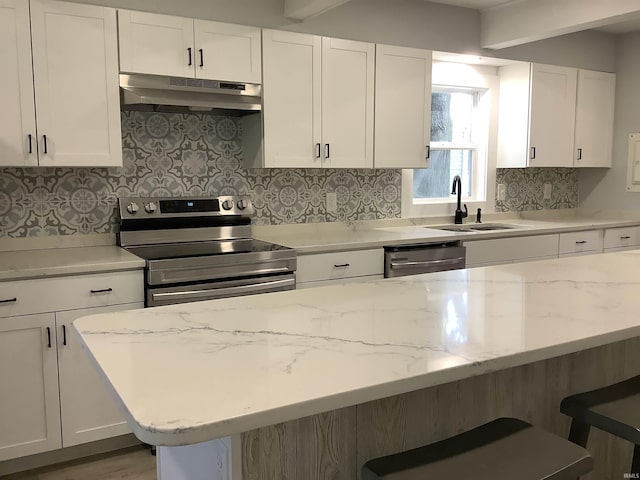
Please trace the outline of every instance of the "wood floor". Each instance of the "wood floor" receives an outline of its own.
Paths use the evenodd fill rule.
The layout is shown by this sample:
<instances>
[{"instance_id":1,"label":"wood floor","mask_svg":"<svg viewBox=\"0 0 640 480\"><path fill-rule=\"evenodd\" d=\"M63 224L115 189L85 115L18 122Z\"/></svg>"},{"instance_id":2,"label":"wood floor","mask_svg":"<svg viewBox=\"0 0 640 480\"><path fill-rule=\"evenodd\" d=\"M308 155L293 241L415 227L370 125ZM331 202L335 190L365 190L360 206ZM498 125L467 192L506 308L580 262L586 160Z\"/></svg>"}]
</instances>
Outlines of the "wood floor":
<instances>
[{"instance_id":1,"label":"wood floor","mask_svg":"<svg viewBox=\"0 0 640 480\"><path fill-rule=\"evenodd\" d=\"M156 480L156 458L150 454L148 449L140 446L100 455L17 474L2 477L2 480L125 480Z\"/></svg>"}]
</instances>

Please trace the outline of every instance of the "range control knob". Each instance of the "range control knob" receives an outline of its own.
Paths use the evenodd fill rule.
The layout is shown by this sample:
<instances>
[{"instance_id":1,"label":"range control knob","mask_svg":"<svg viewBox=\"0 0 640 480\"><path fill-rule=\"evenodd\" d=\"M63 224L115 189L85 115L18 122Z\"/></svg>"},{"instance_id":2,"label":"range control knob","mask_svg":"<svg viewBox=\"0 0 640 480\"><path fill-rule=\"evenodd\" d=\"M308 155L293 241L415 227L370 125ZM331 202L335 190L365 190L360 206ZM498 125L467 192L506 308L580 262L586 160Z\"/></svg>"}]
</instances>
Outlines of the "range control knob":
<instances>
[{"instance_id":1,"label":"range control knob","mask_svg":"<svg viewBox=\"0 0 640 480\"><path fill-rule=\"evenodd\" d=\"M222 208L225 210L231 210L233 207L233 201L231 200L224 200L222 204Z\"/></svg>"},{"instance_id":2,"label":"range control knob","mask_svg":"<svg viewBox=\"0 0 640 480\"><path fill-rule=\"evenodd\" d=\"M241 199L237 201L237 206L239 210L243 210L247 208L249 205L249 201Z\"/></svg>"},{"instance_id":3,"label":"range control knob","mask_svg":"<svg viewBox=\"0 0 640 480\"><path fill-rule=\"evenodd\" d=\"M146 204L145 205L145 211L148 213L153 213L157 210L157 206L155 202L150 202Z\"/></svg>"},{"instance_id":4,"label":"range control knob","mask_svg":"<svg viewBox=\"0 0 640 480\"><path fill-rule=\"evenodd\" d=\"M126 210L131 214L135 214L138 212L139 208L138 204L134 202L129 202L126 208Z\"/></svg>"}]
</instances>

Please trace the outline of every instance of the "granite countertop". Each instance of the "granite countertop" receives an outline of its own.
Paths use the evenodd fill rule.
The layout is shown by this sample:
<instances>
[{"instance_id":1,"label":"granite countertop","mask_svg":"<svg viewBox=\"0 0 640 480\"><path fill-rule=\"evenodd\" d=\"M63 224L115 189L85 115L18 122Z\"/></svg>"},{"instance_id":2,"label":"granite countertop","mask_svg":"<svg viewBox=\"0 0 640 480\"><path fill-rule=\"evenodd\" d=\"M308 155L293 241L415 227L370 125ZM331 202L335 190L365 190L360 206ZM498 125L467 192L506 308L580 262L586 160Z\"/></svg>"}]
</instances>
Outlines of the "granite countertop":
<instances>
[{"instance_id":1,"label":"granite countertop","mask_svg":"<svg viewBox=\"0 0 640 480\"><path fill-rule=\"evenodd\" d=\"M394 219L366 222L349 226L343 223L270 226L254 227L253 238L297 249L297 254L306 254L374 248L387 246L458 240L467 241L568 232L575 231L640 225L640 212L608 212L575 210L570 213L539 212L515 214L490 214L485 216L485 223L507 224L513 228L499 230L472 232L454 232L432 228L439 225L450 225L452 220L444 217L432 219ZM473 220L468 220L467 225L473 226Z\"/></svg>"},{"instance_id":2,"label":"granite countertop","mask_svg":"<svg viewBox=\"0 0 640 480\"><path fill-rule=\"evenodd\" d=\"M117 246L94 246L90 247L58 248L35 250L5 251L0 253L0 281L20 280L43 277L127 270L144 268L145 261Z\"/></svg>"},{"instance_id":3,"label":"granite countertop","mask_svg":"<svg viewBox=\"0 0 640 480\"><path fill-rule=\"evenodd\" d=\"M639 288L640 250L488 267L226 299L91 316L73 323L95 364L123 406L134 433L144 442L160 445L193 444L273 424L586 349L640 335L636 296Z\"/></svg>"}]
</instances>

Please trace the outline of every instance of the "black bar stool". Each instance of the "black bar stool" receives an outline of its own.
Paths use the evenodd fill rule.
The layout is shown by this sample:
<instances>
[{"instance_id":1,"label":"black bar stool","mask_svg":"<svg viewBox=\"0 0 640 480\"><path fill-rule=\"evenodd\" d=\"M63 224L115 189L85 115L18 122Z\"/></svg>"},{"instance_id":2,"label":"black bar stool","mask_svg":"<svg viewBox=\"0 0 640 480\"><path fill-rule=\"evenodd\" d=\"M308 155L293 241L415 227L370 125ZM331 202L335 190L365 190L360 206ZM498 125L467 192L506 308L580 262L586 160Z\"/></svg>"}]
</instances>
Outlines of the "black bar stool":
<instances>
[{"instance_id":1,"label":"black bar stool","mask_svg":"<svg viewBox=\"0 0 640 480\"><path fill-rule=\"evenodd\" d=\"M622 382L591 391L570 396L563 399L560 408L561 412L572 418L569 440L581 446L586 447L591 426L592 426L628 441L635 445L630 473L640 474L640 376L636 376Z\"/></svg>"},{"instance_id":2,"label":"black bar stool","mask_svg":"<svg viewBox=\"0 0 640 480\"><path fill-rule=\"evenodd\" d=\"M423 447L367 461L362 470L362 480L445 480L458 479L489 480L573 480L593 469L593 460L586 450L562 438L514 418L501 418L458 435Z\"/></svg>"}]
</instances>

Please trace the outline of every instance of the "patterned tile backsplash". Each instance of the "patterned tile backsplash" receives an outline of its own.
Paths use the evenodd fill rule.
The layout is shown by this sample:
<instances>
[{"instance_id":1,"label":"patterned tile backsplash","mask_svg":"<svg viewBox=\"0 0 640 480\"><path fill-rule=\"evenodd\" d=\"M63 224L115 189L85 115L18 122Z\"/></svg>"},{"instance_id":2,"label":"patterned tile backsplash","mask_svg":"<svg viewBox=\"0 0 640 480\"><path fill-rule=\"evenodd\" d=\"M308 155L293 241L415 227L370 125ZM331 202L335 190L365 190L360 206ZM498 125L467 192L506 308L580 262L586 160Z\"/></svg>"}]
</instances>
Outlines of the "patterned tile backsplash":
<instances>
[{"instance_id":1,"label":"patterned tile backsplash","mask_svg":"<svg viewBox=\"0 0 640 480\"><path fill-rule=\"evenodd\" d=\"M401 206L401 174L399 170L277 169L242 169L242 134L240 121L234 118L194 114L164 114L133 112L122 112L124 168L0 168L0 236L14 237L60 235L114 232L116 227L115 204L119 196L250 194L257 212L253 222L257 224L274 224L360 220L399 217ZM338 211L334 213L326 212L325 191L337 192Z\"/></svg>"},{"instance_id":2,"label":"patterned tile backsplash","mask_svg":"<svg viewBox=\"0 0 640 480\"><path fill-rule=\"evenodd\" d=\"M253 223L260 224L274 224L364 220L399 217L401 209L401 170L275 169L246 169L241 166L243 153L241 123L235 118L193 114L165 114L134 112L122 112L124 168L0 168L0 237L24 237L114 232L116 228L115 204L118 196L250 194L257 212ZM507 199L496 204L497 211L577 207L577 173L572 169L498 169L497 182L506 184ZM326 212L325 193L337 192L338 212ZM553 183L552 200L543 200L543 183Z\"/></svg>"},{"instance_id":3,"label":"patterned tile backsplash","mask_svg":"<svg viewBox=\"0 0 640 480\"><path fill-rule=\"evenodd\" d=\"M549 209L578 208L578 176L575 168L528 168L526 169L496 169L496 183L505 185L506 192L505 200L496 200L495 211L500 212ZM544 199L544 187L547 183L553 185L550 199Z\"/></svg>"}]
</instances>

